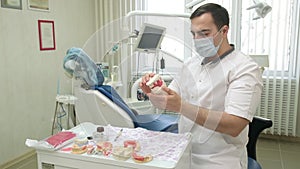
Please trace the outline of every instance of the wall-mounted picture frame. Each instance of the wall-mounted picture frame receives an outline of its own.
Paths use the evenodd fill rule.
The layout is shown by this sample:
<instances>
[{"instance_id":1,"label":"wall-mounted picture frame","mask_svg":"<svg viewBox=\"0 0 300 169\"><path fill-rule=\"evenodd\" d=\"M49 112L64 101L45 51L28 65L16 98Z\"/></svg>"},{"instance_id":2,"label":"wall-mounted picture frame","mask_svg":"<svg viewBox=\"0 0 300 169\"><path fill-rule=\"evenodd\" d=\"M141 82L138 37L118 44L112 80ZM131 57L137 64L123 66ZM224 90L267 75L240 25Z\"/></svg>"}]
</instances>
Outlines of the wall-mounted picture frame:
<instances>
[{"instance_id":1,"label":"wall-mounted picture frame","mask_svg":"<svg viewBox=\"0 0 300 169\"><path fill-rule=\"evenodd\" d=\"M1 0L1 7L5 8L9 8L22 10L22 0Z\"/></svg>"},{"instance_id":2,"label":"wall-mounted picture frame","mask_svg":"<svg viewBox=\"0 0 300 169\"><path fill-rule=\"evenodd\" d=\"M28 0L28 9L33 10L44 11L48 11L50 10L49 5L49 0Z\"/></svg>"},{"instance_id":3,"label":"wall-mounted picture frame","mask_svg":"<svg viewBox=\"0 0 300 169\"><path fill-rule=\"evenodd\" d=\"M48 50L54 50L56 49L55 32L54 25L54 21L48 20L38 20L38 24L39 42L40 49L41 51Z\"/></svg>"}]
</instances>

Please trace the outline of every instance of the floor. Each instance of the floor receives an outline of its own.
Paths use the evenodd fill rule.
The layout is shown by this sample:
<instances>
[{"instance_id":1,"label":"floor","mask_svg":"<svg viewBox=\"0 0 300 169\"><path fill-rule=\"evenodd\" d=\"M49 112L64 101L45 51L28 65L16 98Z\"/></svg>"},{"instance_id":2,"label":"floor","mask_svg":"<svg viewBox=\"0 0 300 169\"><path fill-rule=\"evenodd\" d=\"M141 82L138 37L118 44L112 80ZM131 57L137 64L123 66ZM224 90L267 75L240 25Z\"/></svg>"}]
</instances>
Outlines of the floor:
<instances>
[{"instance_id":1,"label":"floor","mask_svg":"<svg viewBox=\"0 0 300 169\"><path fill-rule=\"evenodd\" d=\"M295 141L295 140L288 139L290 140L285 140L278 138L272 138L262 137L264 138L259 138L257 144L257 160L261 165L263 169L300 169L300 144L299 140Z\"/></svg>"},{"instance_id":2,"label":"floor","mask_svg":"<svg viewBox=\"0 0 300 169\"><path fill-rule=\"evenodd\" d=\"M261 165L263 169L300 169L300 141L299 139L295 141L295 140L291 139L283 141L285 140L278 138L259 137L257 144L257 159ZM37 169L37 159L35 155L34 157L33 157L18 165L11 168L6 168L9 169ZM43 166L44 169L48 169L53 168L53 166Z\"/></svg>"}]
</instances>

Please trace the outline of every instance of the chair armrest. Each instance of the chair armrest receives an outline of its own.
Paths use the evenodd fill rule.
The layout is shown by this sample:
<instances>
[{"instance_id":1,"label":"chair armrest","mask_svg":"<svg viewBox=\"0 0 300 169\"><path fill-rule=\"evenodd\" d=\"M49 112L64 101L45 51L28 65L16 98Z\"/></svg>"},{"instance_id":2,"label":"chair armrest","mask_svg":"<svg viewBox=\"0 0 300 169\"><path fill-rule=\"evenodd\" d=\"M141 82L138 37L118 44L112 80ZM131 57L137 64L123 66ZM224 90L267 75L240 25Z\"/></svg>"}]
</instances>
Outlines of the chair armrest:
<instances>
[{"instance_id":1,"label":"chair armrest","mask_svg":"<svg viewBox=\"0 0 300 169\"><path fill-rule=\"evenodd\" d=\"M248 135L249 139L247 146L248 157L250 157L255 160L256 160L256 143L260 133L265 129L271 127L273 124L272 120L265 118L257 116L254 116L252 122L249 123L249 131Z\"/></svg>"}]
</instances>

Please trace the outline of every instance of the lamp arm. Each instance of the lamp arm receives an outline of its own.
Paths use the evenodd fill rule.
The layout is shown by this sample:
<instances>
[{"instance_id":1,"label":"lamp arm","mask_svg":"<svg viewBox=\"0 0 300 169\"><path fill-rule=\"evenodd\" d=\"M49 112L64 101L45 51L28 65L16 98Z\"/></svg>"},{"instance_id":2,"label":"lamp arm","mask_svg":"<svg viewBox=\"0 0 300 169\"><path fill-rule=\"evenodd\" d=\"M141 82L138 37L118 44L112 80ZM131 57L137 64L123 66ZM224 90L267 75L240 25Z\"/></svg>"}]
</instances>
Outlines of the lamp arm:
<instances>
[{"instance_id":1,"label":"lamp arm","mask_svg":"<svg viewBox=\"0 0 300 169\"><path fill-rule=\"evenodd\" d=\"M196 5L206 0L195 0L185 5L185 8L190 9L191 9Z\"/></svg>"}]
</instances>

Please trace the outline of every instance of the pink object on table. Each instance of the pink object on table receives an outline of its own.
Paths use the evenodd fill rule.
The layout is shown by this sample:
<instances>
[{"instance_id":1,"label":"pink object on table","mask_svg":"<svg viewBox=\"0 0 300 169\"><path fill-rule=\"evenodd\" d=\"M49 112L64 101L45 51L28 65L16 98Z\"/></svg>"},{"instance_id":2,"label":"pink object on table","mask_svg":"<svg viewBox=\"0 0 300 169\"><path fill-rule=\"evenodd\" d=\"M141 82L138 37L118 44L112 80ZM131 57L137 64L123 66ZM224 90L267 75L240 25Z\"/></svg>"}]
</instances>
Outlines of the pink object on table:
<instances>
[{"instance_id":1,"label":"pink object on table","mask_svg":"<svg viewBox=\"0 0 300 169\"><path fill-rule=\"evenodd\" d=\"M76 137L76 134L72 132L68 131L62 131L64 132L60 132L52 136L48 137L45 141L47 142L55 148L57 148L59 146L63 145L68 141L73 138Z\"/></svg>"}]
</instances>

